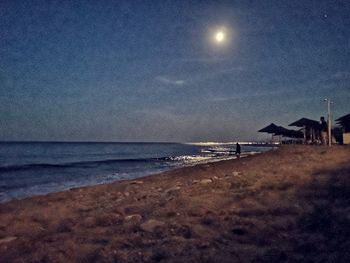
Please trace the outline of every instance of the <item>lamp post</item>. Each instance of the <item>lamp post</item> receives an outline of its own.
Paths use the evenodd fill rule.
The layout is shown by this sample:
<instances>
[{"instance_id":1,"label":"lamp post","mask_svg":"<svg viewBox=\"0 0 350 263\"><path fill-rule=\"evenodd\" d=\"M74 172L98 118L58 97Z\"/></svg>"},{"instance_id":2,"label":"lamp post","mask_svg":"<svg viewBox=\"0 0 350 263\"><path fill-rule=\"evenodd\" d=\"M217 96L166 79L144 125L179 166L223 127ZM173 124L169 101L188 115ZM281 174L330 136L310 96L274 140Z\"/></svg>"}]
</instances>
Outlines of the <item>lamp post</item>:
<instances>
[{"instance_id":1,"label":"lamp post","mask_svg":"<svg viewBox=\"0 0 350 263\"><path fill-rule=\"evenodd\" d=\"M332 103L330 99L329 98L325 98L327 99L323 100L327 102L327 116L328 132L328 145L331 146L331 142L332 138L331 133L331 119L330 104Z\"/></svg>"}]
</instances>

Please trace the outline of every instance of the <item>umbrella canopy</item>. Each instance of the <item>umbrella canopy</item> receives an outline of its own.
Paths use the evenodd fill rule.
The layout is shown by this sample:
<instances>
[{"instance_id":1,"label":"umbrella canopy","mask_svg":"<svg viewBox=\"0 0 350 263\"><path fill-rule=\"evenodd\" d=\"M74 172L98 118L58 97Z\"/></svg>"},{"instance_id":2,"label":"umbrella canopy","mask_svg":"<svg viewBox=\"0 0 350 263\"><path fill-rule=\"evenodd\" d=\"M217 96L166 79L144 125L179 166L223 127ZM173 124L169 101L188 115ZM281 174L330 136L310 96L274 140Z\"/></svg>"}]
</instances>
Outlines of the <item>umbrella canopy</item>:
<instances>
[{"instance_id":1,"label":"umbrella canopy","mask_svg":"<svg viewBox=\"0 0 350 263\"><path fill-rule=\"evenodd\" d=\"M278 131L274 134L277 135L281 135L285 137L296 138L303 138L303 133L300 131L293 130L284 128L285 127L279 126L278 127Z\"/></svg>"},{"instance_id":2,"label":"umbrella canopy","mask_svg":"<svg viewBox=\"0 0 350 263\"><path fill-rule=\"evenodd\" d=\"M271 124L259 130L258 132L264 132L269 133L275 135L281 135L285 137L294 138L302 138L304 137L303 132L294 130L287 129L281 126L278 126L273 123L271 123Z\"/></svg>"},{"instance_id":3,"label":"umbrella canopy","mask_svg":"<svg viewBox=\"0 0 350 263\"><path fill-rule=\"evenodd\" d=\"M350 114L346 114L348 115L345 115L337 119L336 118L336 122L344 128L346 132L350 131Z\"/></svg>"},{"instance_id":4,"label":"umbrella canopy","mask_svg":"<svg viewBox=\"0 0 350 263\"><path fill-rule=\"evenodd\" d=\"M284 136L292 138L303 138L304 136L303 132L294 130L289 130Z\"/></svg>"},{"instance_id":5,"label":"umbrella canopy","mask_svg":"<svg viewBox=\"0 0 350 263\"><path fill-rule=\"evenodd\" d=\"M348 115L345 115L335 120L338 122L349 121L350 121L350 114L346 114Z\"/></svg>"},{"instance_id":6,"label":"umbrella canopy","mask_svg":"<svg viewBox=\"0 0 350 263\"><path fill-rule=\"evenodd\" d=\"M318 121L313 120L306 118L302 118L288 125L289 126L304 127L319 128L319 124L320 125Z\"/></svg>"},{"instance_id":7,"label":"umbrella canopy","mask_svg":"<svg viewBox=\"0 0 350 263\"><path fill-rule=\"evenodd\" d=\"M276 133L278 130L279 126L278 126L273 123L271 123L271 124L259 130L258 132L274 133Z\"/></svg>"},{"instance_id":8,"label":"umbrella canopy","mask_svg":"<svg viewBox=\"0 0 350 263\"><path fill-rule=\"evenodd\" d=\"M278 126L276 131L275 134L276 135L283 135L287 134L290 130L283 127L282 126Z\"/></svg>"}]
</instances>

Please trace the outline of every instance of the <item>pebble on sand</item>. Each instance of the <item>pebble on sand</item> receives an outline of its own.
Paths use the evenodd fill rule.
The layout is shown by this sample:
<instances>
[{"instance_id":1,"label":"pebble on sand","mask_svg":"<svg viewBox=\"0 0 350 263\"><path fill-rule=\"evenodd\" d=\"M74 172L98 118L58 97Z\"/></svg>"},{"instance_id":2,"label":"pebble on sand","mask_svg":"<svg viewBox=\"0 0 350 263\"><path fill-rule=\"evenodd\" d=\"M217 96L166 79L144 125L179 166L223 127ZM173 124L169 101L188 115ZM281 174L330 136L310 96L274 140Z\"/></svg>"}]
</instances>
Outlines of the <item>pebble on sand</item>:
<instances>
[{"instance_id":1,"label":"pebble on sand","mask_svg":"<svg viewBox=\"0 0 350 263\"><path fill-rule=\"evenodd\" d=\"M166 224L164 222L153 219L151 219L146 222L140 225L140 228L145 231L148 232L152 232L158 227L160 227Z\"/></svg>"},{"instance_id":2,"label":"pebble on sand","mask_svg":"<svg viewBox=\"0 0 350 263\"><path fill-rule=\"evenodd\" d=\"M205 184L212 183L212 179L203 179L200 181L201 184Z\"/></svg>"},{"instance_id":3,"label":"pebble on sand","mask_svg":"<svg viewBox=\"0 0 350 263\"><path fill-rule=\"evenodd\" d=\"M13 241L17 239L17 237L13 236L8 236L10 237L1 238L0 241L0 245L6 243Z\"/></svg>"},{"instance_id":4,"label":"pebble on sand","mask_svg":"<svg viewBox=\"0 0 350 263\"><path fill-rule=\"evenodd\" d=\"M142 216L138 214L131 214L133 215L129 215L125 217L125 221L136 221L138 222L142 220Z\"/></svg>"},{"instance_id":5,"label":"pebble on sand","mask_svg":"<svg viewBox=\"0 0 350 263\"><path fill-rule=\"evenodd\" d=\"M143 184L143 181L131 181L130 184Z\"/></svg>"},{"instance_id":6,"label":"pebble on sand","mask_svg":"<svg viewBox=\"0 0 350 263\"><path fill-rule=\"evenodd\" d=\"M174 187L172 187L166 190L165 189L165 193L169 193L169 194L178 192L181 188L182 187L176 186Z\"/></svg>"}]
</instances>

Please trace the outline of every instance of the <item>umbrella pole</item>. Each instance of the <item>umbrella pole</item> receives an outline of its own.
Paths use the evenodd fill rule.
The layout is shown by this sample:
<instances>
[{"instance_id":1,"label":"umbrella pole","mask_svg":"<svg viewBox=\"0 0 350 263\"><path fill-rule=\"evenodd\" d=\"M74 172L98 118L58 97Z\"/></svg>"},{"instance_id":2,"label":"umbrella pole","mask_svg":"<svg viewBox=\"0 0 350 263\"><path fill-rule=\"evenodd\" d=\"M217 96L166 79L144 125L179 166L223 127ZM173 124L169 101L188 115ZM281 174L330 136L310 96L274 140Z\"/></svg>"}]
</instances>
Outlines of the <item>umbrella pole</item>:
<instances>
[{"instance_id":1,"label":"umbrella pole","mask_svg":"<svg viewBox=\"0 0 350 263\"><path fill-rule=\"evenodd\" d=\"M271 139L270 144L273 149L273 143L272 145L273 139L273 134L271 134Z\"/></svg>"},{"instance_id":2,"label":"umbrella pole","mask_svg":"<svg viewBox=\"0 0 350 263\"><path fill-rule=\"evenodd\" d=\"M311 144L313 141L313 130L314 129L310 128L310 136Z\"/></svg>"}]
</instances>

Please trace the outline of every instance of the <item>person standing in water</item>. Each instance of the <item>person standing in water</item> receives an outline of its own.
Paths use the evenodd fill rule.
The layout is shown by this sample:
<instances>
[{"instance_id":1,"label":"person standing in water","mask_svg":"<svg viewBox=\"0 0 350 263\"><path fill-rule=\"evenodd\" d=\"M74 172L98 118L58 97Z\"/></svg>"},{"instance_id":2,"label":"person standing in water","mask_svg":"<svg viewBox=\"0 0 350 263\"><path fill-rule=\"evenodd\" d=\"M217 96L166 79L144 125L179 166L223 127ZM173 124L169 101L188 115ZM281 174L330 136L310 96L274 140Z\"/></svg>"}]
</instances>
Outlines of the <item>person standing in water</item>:
<instances>
[{"instance_id":1,"label":"person standing in water","mask_svg":"<svg viewBox=\"0 0 350 263\"><path fill-rule=\"evenodd\" d=\"M239 143L236 143L236 156L239 157L240 157L241 151L241 147Z\"/></svg>"}]
</instances>

